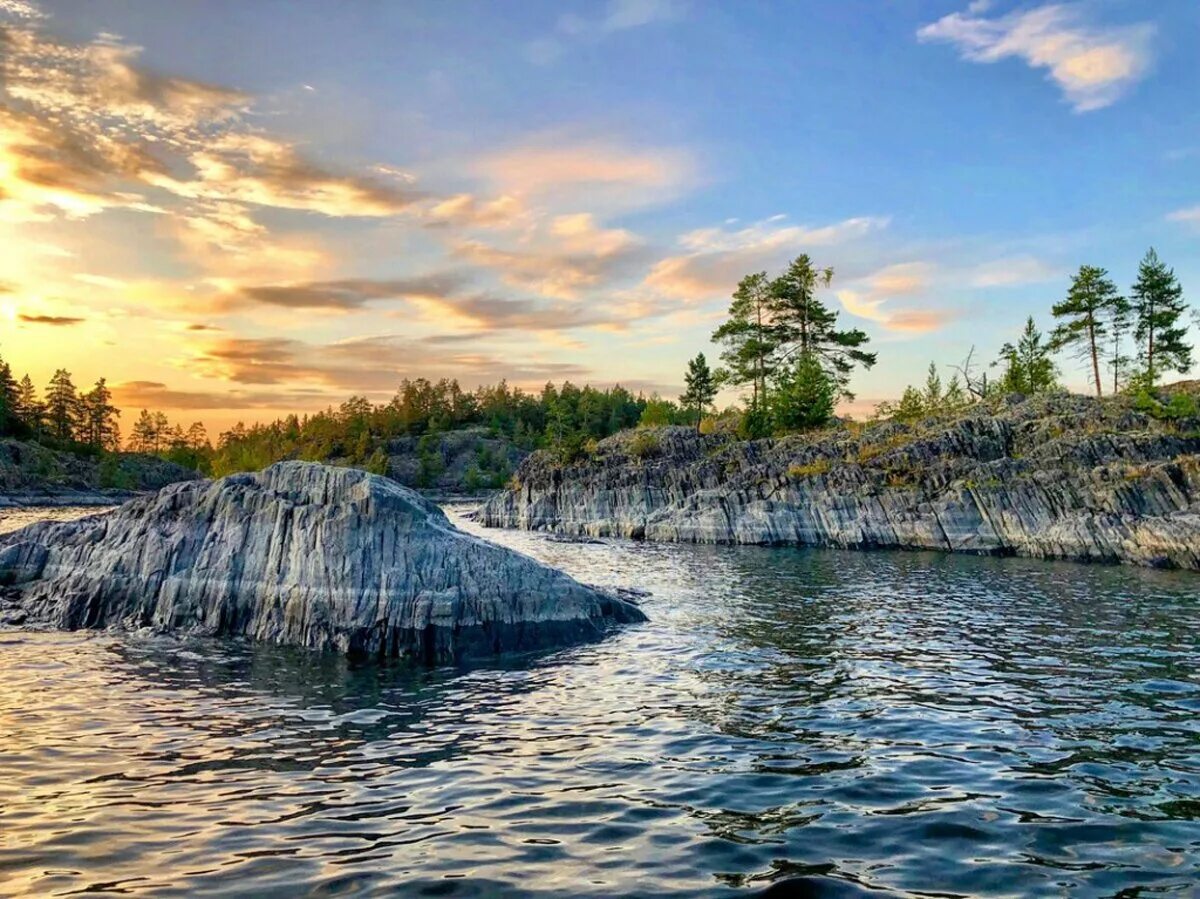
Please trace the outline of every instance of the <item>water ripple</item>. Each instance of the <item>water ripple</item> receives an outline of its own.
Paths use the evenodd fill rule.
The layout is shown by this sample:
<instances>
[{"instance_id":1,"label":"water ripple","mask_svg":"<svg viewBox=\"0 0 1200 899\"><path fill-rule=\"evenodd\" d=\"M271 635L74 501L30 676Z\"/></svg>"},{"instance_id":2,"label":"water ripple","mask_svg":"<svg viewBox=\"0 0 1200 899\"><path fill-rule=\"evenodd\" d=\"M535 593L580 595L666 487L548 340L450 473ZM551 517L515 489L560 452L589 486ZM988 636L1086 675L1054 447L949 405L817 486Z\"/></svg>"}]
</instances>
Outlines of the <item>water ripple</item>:
<instances>
[{"instance_id":1,"label":"water ripple","mask_svg":"<svg viewBox=\"0 0 1200 899\"><path fill-rule=\"evenodd\" d=\"M467 670L359 666L338 658L266 647L80 634L0 632L0 894L9 895L501 896L728 895L776 888L772 895L855 896L1194 896L1200 879L1200 607L1195 575L918 554L552 543L534 534L487 534L592 582L644 586L651 621L600 643Z\"/></svg>"}]
</instances>

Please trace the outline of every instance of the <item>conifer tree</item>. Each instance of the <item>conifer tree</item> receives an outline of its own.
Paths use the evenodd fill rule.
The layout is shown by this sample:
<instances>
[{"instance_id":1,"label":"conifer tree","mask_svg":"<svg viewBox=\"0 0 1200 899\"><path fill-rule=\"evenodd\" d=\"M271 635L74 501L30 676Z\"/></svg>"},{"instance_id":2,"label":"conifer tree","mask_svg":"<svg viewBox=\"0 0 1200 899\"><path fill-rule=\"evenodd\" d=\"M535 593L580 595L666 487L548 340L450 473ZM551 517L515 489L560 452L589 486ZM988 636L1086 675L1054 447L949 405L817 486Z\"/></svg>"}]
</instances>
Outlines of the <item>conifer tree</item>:
<instances>
[{"instance_id":1,"label":"conifer tree","mask_svg":"<svg viewBox=\"0 0 1200 899\"><path fill-rule=\"evenodd\" d=\"M116 450L119 446L119 427L116 420L121 412L111 403L112 397L111 391L106 384L106 379L99 378L93 389L83 396L80 401L80 432L77 436L80 441L101 449Z\"/></svg>"},{"instance_id":2,"label":"conifer tree","mask_svg":"<svg viewBox=\"0 0 1200 899\"><path fill-rule=\"evenodd\" d=\"M1083 265L1074 277L1065 300L1052 306L1052 314L1061 321L1050 336L1050 346L1055 351L1071 347L1089 363L1091 379L1098 397L1102 394L1102 380L1100 362L1101 347L1108 333L1110 319L1115 309L1124 302L1114 282L1109 278L1106 270L1095 266Z\"/></svg>"},{"instance_id":3,"label":"conifer tree","mask_svg":"<svg viewBox=\"0 0 1200 899\"><path fill-rule=\"evenodd\" d=\"M1051 348L1045 341L1030 315L1017 343L1007 343L1001 348L1000 357L993 365L1004 365L1004 371L999 386L999 390L1030 395L1047 391L1056 386L1056 368L1051 357Z\"/></svg>"},{"instance_id":4,"label":"conifer tree","mask_svg":"<svg viewBox=\"0 0 1200 899\"><path fill-rule=\"evenodd\" d=\"M52 377L47 391L45 403L45 419L49 433L55 438L64 442L69 442L75 438L79 419L80 406L78 394L69 372L64 369L58 369Z\"/></svg>"},{"instance_id":5,"label":"conifer tree","mask_svg":"<svg viewBox=\"0 0 1200 899\"><path fill-rule=\"evenodd\" d=\"M34 435L40 434L43 422L43 406L38 397L36 388L29 375L25 374L17 387L17 414Z\"/></svg>"},{"instance_id":6,"label":"conifer tree","mask_svg":"<svg viewBox=\"0 0 1200 899\"><path fill-rule=\"evenodd\" d=\"M718 379L738 386L751 385L751 410L761 410L767 400L767 382L774 370L773 358L779 344L772 318L771 284L765 271L743 277L733 295L728 320L714 331L712 340L726 347L720 357L725 366L718 374Z\"/></svg>"},{"instance_id":7,"label":"conifer tree","mask_svg":"<svg viewBox=\"0 0 1200 899\"><path fill-rule=\"evenodd\" d=\"M1174 273L1158 257L1152 247L1139 264L1138 278L1131 290L1132 313L1135 321L1135 337L1139 344L1139 357L1147 387L1153 388L1162 374L1171 371L1185 373L1190 370L1192 362L1192 347L1185 342L1187 327L1181 321L1187 306L1181 286Z\"/></svg>"},{"instance_id":8,"label":"conifer tree","mask_svg":"<svg viewBox=\"0 0 1200 899\"><path fill-rule=\"evenodd\" d=\"M696 412L696 428L699 433L704 412L718 394L714 377L702 352L688 362L688 370L685 376L686 391L680 396L680 401L684 408L694 408Z\"/></svg>"},{"instance_id":9,"label":"conifer tree","mask_svg":"<svg viewBox=\"0 0 1200 899\"><path fill-rule=\"evenodd\" d=\"M0 434L11 434L17 432L22 424L19 413L19 388L8 363L0 359Z\"/></svg>"},{"instance_id":10,"label":"conifer tree","mask_svg":"<svg viewBox=\"0 0 1200 899\"><path fill-rule=\"evenodd\" d=\"M782 372L778 378L772 404L772 417L775 427L782 431L806 430L824 425L832 418L839 394L839 387L833 375L828 372L813 352L800 354L791 367Z\"/></svg>"},{"instance_id":11,"label":"conifer tree","mask_svg":"<svg viewBox=\"0 0 1200 899\"><path fill-rule=\"evenodd\" d=\"M833 275L832 268L816 269L808 255L803 254L792 261L784 272L771 283L771 307L775 339L785 358L811 354L833 378L841 395L850 399L854 398L847 388L849 377L855 366L872 367L877 360L877 355L863 349L870 340L861 329L837 329L838 313L828 308L817 295L817 289L830 285Z\"/></svg>"}]
</instances>

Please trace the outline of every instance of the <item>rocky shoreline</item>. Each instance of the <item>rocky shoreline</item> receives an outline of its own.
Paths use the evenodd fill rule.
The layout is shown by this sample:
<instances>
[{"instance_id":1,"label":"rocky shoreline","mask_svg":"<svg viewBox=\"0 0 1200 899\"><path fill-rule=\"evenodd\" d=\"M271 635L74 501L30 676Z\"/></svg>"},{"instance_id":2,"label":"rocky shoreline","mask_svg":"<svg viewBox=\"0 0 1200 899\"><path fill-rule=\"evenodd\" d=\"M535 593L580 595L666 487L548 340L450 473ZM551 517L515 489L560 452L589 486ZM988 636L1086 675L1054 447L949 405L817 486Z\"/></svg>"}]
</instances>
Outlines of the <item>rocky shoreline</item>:
<instances>
[{"instance_id":1,"label":"rocky shoreline","mask_svg":"<svg viewBox=\"0 0 1200 899\"><path fill-rule=\"evenodd\" d=\"M752 441L673 428L623 433L601 442L592 456L564 466L545 453L535 453L517 471L513 485L484 504L477 519L486 526L523 528L560 534L717 544L781 544L848 548L901 548L1200 569L1200 421L1162 421L1136 409L1127 401L1058 394L1029 398L1013 396L951 416L917 422L844 423L816 434Z\"/></svg>"},{"instance_id":2,"label":"rocky shoreline","mask_svg":"<svg viewBox=\"0 0 1200 899\"><path fill-rule=\"evenodd\" d=\"M391 480L357 470L286 461L258 473L179 483L132 501L110 513L66 521L44 521L0 537L0 618L10 623L68 629L103 628L217 636L230 636L380 658L405 658L433 664L514 651L537 650L602 636L612 625L646 620L630 597L583 585L553 568L455 529L438 507Z\"/></svg>"}]
</instances>

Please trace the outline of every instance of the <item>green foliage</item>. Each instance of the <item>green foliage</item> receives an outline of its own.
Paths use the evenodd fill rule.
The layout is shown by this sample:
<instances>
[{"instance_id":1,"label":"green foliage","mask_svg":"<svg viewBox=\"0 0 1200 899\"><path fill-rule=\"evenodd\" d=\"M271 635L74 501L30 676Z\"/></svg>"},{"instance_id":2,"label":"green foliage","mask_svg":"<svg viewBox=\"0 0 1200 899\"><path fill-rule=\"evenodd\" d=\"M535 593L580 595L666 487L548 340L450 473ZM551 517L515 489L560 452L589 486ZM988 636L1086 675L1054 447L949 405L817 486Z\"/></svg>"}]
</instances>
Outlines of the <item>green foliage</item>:
<instances>
[{"instance_id":1,"label":"green foliage","mask_svg":"<svg viewBox=\"0 0 1200 899\"><path fill-rule=\"evenodd\" d=\"M744 413L739 421L737 430L738 436L744 439L756 439L769 436L772 432L772 419L770 413L763 403L758 403L750 406Z\"/></svg>"},{"instance_id":2,"label":"green foliage","mask_svg":"<svg viewBox=\"0 0 1200 899\"><path fill-rule=\"evenodd\" d=\"M653 394L646 403L637 423L639 427L659 427L678 423L685 420L684 412L674 403L655 394Z\"/></svg>"},{"instance_id":3,"label":"green foliage","mask_svg":"<svg viewBox=\"0 0 1200 899\"><path fill-rule=\"evenodd\" d=\"M1182 288L1173 271L1160 261L1152 247L1140 263L1138 278L1131 290L1131 301L1135 338L1139 344L1139 361L1143 369L1145 386L1152 390L1162 374L1171 371L1186 373L1192 366L1192 346L1186 342L1187 328L1180 322L1187 307Z\"/></svg>"},{"instance_id":4,"label":"green foliage","mask_svg":"<svg viewBox=\"0 0 1200 899\"><path fill-rule=\"evenodd\" d=\"M1074 277L1066 299L1054 305L1051 311L1055 318L1061 320L1050 336L1050 348L1055 351L1071 348L1087 363L1088 371L1097 395L1102 395L1101 355L1111 327L1118 326L1126 319L1129 307L1105 269L1085 264Z\"/></svg>"},{"instance_id":5,"label":"green foliage","mask_svg":"<svg viewBox=\"0 0 1200 899\"><path fill-rule=\"evenodd\" d=\"M364 465L365 470L373 474L385 476L388 474L389 461L387 453L382 447L377 447L369 457Z\"/></svg>"},{"instance_id":6,"label":"green foliage","mask_svg":"<svg viewBox=\"0 0 1200 899\"><path fill-rule=\"evenodd\" d=\"M779 348L779 340L773 324L773 317L771 284L765 271L744 276L733 294L727 320L714 331L711 340L724 346L721 357L725 367L718 372L717 381L738 386L751 385L751 406L755 406L766 399L767 383L775 368L774 356Z\"/></svg>"},{"instance_id":7,"label":"green foliage","mask_svg":"<svg viewBox=\"0 0 1200 899\"><path fill-rule=\"evenodd\" d=\"M911 422L925 417L956 412L972 403L956 374L944 387L936 363L930 362L924 389L919 389L910 385L904 391L899 401L895 402L886 401L877 405L874 418L894 418L901 421Z\"/></svg>"},{"instance_id":8,"label":"green foliage","mask_svg":"<svg viewBox=\"0 0 1200 899\"><path fill-rule=\"evenodd\" d=\"M838 329L838 315L817 296L817 290L830 286L834 272L830 268L816 269L808 255L800 255L773 281L764 271L745 276L739 284L729 310L729 318L712 335L714 341L723 345L721 380L736 385L752 385L749 407L771 410L770 390L772 383L792 380L791 365L803 355L816 360L834 382L839 397L854 398L848 389L849 377L856 366L871 368L878 357L864 349L870 338L860 329Z\"/></svg>"},{"instance_id":9,"label":"green foliage","mask_svg":"<svg viewBox=\"0 0 1200 899\"><path fill-rule=\"evenodd\" d=\"M686 390L680 397L680 402L685 409L695 409L696 425L698 433L706 409L710 406L717 394L717 388L714 376L708 365L704 354L700 353L689 362L685 380Z\"/></svg>"},{"instance_id":10,"label":"green foliage","mask_svg":"<svg viewBox=\"0 0 1200 899\"><path fill-rule=\"evenodd\" d=\"M841 396L854 399L848 388L849 377L856 365L870 369L877 362L877 355L863 349L870 339L861 329L837 329L838 313L830 309L816 296L817 289L830 286L833 275L832 268L816 269L806 253L792 261L784 272L771 283L771 308L776 340L784 357L809 356L817 360L834 381Z\"/></svg>"},{"instance_id":11,"label":"green foliage","mask_svg":"<svg viewBox=\"0 0 1200 899\"><path fill-rule=\"evenodd\" d=\"M121 466L120 456L111 452L105 452L101 458L98 468L98 479L100 487L127 490L136 488L136 482L133 476Z\"/></svg>"},{"instance_id":12,"label":"green foliage","mask_svg":"<svg viewBox=\"0 0 1200 899\"><path fill-rule=\"evenodd\" d=\"M438 479L445 470L445 463L441 450L441 439L436 433L422 435L417 444L418 460L418 466L417 482L420 487L428 488L436 486Z\"/></svg>"},{"instance_id":13,"label":"green foliage","mask_svg":"<svg viewBox=\"0 0 1200 899\"><path fill-rule=\"evenodd\" d=\"M646 459L658 455L661 451L661 442L657 433L649 430L639 430L632 438L629 445L629 454L638 459Z\"/></svg>"},{"instance_id":14,"label":"green foliage","mask_svg":"<svg viewBox=\"0 0 1200 899\"><path fill-rule=\"evenodd\" d=\"M1044 340L1030 315L1017 344L1007 343L1002 347L999 359L992 365L1004 365L1004 370L996 389L1002 392L1013 392L1030 395L1046 392L1057 386L1057 370L1051 358L1052 349Z\"/></svg>"},{"instance_id":15,"label":"green foliage","mask_svg":"<svg viewBox=\"0 0 1200 899\"><path fill-rule=\"evenodd\" d=\"M814 354L806 352L800 355L793 366L779 377L772 399L772 418L776 429L785 432L806 430L826 425L832 417L838 396L838 388L834 378L828 373Z\"/></svg>"},{"instance_id":16,"label":"green foliage","mask_svg":"<svg viewBox=\"0 0 1200 899\"><path fill-rule=\"evenodd\" d=\"M1136 395L1133 402L1134 408L1160 420L1175 421L1200 418L1200 406L1195 395L1181 390L1173 393L1164 402L1147 389L1142 389Z\"/></svg>"}]
</instances>

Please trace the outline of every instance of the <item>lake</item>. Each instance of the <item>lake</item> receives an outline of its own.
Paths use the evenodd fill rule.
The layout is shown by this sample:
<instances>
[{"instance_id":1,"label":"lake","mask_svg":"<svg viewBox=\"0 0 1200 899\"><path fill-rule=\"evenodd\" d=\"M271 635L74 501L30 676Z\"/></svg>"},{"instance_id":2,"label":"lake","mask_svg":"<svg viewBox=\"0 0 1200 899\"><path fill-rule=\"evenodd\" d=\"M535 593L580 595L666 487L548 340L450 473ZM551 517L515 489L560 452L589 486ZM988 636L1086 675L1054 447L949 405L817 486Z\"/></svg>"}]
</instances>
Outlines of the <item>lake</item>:
<instances>
[{"instance_id":1,"label":"lake","mask_svg":"<svg viewBox=\"0 0 1200 899\"><path fill-rule=\"evenodd\" d=\"M649 624L626 628L599 643L472 668L431 670L361 664L308 652L212 641L0 630L0 895L49 896L89 891L138 895L737 896L803 877L812 896L1079 896L1200 895L1200 579L1195 574L932 554L555 542L542 535L488 530L485 535L592 582L645 588Z\"/></svg>"}]
</instances>

